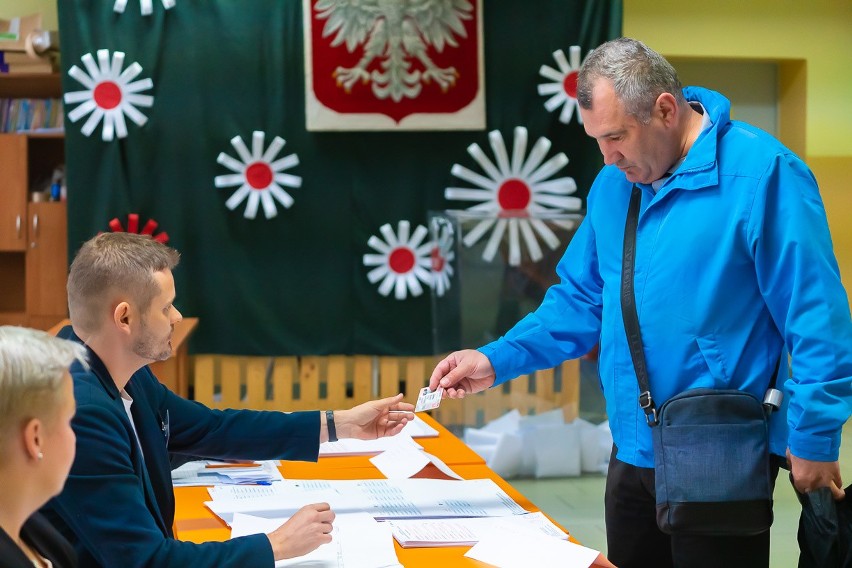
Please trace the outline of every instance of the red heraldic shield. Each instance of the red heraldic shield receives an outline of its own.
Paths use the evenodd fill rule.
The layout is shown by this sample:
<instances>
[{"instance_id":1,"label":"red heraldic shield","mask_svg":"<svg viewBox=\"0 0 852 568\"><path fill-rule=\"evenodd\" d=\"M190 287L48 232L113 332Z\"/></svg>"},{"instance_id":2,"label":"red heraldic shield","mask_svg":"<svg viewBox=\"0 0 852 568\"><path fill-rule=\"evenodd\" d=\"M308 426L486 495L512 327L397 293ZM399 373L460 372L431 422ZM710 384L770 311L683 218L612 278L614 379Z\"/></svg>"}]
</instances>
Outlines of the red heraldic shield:
<instances>
[{"instance_id":1,"label":"red heraldic shield","mask_svg":"<svg viewBox=\"0 0 852 568\"><path fill-rule=\"evenodd\" d=\"M303 0L305 20L306 118L307 130L464 130L483 129L485 125L482 20L482 0L423 0L416 2L405 0Z\"/></svg>"}]
</instances>

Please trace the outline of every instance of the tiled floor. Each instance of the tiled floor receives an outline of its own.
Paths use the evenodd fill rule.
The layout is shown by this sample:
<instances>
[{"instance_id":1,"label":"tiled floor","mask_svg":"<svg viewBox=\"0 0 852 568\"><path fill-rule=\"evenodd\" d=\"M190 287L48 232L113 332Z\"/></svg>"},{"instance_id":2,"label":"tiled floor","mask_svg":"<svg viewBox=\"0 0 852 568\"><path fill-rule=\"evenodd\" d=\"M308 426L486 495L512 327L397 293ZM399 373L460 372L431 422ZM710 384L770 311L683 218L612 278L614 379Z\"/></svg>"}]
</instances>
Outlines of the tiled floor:
<instances>
[{"instance_id":1,"label":"tiled floor","mask_svg":"<svg viewBox=\"0 0 852 568\"><path fill-rule=\"evenodd\" d=\"M586 546L606 552L606 543L603 504L603 497L605 480L603 476L589 475L578 478L538 480L512 480L512 484L529 499L571 532L573 536ZM772 568L796 568L798 560L798 546L796 536L800 506L783 470L779 475L774 504L775 519L772 530L770 564ZM844 444L841 448L841 472L845 484L852 482L852 444ZM852 439L852 425L848 424L844 430L844 439Z\"/></svg>"}]
</instances>

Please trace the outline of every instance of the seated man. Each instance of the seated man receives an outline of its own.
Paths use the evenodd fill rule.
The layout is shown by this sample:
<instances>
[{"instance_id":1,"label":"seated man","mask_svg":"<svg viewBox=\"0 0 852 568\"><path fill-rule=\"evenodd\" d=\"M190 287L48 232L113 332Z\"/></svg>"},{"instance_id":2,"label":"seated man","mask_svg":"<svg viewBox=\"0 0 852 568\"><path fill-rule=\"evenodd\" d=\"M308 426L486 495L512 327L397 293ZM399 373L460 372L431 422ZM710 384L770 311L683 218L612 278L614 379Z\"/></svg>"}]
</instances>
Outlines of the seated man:
<instances>
[{"instance_id":1,"label":"seated man","mask_svg":"<svg viewBox=\"0 0 852 568\"><path fill-rule=\"evenodd\" d=\"M78 411L72 424L77 437L77 454L64 490L46 505L45 513L76 547L81 567L97 566L204 567L209 566L272 567L275 560L302 555L329 541L333 512L326 503L307 505L274 532L226 541L197 544L174 540L172 530L175 506L169 457L177 455L222 459L258 459L317 460L320 442L339 437L370 439L397 434L412 417L413 406L402 401L402 395L362 404L351 409L333 412L217 411L177 396L157 381L147 364L170 357L172 329L182 316L174 306L175 289L172 271L179 261L178 252L146 236L124 233L105 233L85 242L70 267L68 293L71 324L58 334L86 345L90 367L71 366Z\"/></svg>"}]
</instances>

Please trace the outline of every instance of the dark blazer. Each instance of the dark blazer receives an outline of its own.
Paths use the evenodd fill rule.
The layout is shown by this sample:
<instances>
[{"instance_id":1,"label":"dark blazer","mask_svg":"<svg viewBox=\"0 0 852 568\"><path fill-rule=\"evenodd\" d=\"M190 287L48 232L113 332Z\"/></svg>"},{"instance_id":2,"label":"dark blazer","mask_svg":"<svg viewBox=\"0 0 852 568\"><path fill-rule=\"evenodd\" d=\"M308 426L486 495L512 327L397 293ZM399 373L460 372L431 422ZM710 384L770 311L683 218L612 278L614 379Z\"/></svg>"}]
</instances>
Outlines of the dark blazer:
<instances>
[{"instance_id":1,"label":"dark blazer","mask_svg":"<svg viewBox=\"0 0 852 568\"><path fill-rule=\"evenodd\" d=\"M80 567L210 567L229 566L271 568L274 563L271 546L266 535L254 535L229 541L198 544L174 540L172 529L175 505L171 476L170 457L193 456L220 459L276 459L317 461L319 448L320 417L318 411L290 413L237 410L218 411L179 397L158 382L147 366L135 372L125 389L133 400L131 410L139 439L138 445L117 387L99 357L88 348L89 371L76 364L71 367L77 410L72 425L77 437L77 453L63 492L47 504L44 511L76 548ZM68 326L57 336L81 342Z\"/></svg>"},{"instance_id":2,"label":"dark blazer","mask_svg":"<svg viewBox=\"0 0 852 568\"><path fill-rule=\"evenodd\" d=\"M21 531L21 538L32 548L42 556L50 560L55 568L73 568L77 566L76 556L73 549L67 540L39 513L34 513L23 525ZM0 568L33 568L32 562L13 540L0 528Z\"/></svg>"}]
</instances>

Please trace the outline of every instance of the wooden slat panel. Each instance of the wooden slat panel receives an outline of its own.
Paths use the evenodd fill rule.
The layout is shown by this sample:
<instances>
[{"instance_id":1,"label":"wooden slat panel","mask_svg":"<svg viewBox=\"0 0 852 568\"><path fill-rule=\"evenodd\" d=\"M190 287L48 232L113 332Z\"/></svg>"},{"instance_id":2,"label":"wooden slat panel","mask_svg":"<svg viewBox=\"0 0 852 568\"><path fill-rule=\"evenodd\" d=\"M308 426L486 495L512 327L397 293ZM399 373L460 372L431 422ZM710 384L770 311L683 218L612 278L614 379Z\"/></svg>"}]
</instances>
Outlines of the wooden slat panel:
<instances>
[{"instance_id":1,"label":"wooden slat panel","mask_svg":"<svg viewBox=\"0 0 852 568\"><path fill-rule=\"evenodd\" d=\"M405 400L412 403L416 402L420 389L428 385L428 379L432 369L432 357L408 357L405 361L405 379L406 383L405 390Z\"/></svg>"},{"instance_id":2,"label":"wooden slat panel","mask_svg":"<svg viewBox=\"0 0 852 568\"><path fill-rule=\"evenodd\" d=\"M383 398L393 396L399 392L400 372L400 358L387 356L378 357L379 361L379 390L378 397Z\"/></svg>"},{"instance_id":3,"label":"wooden slat panel","mask_svg":"<svg viewBox=\"0 0 852 568\"><path fill-rule=\"evenodd\" d=\"M221 358L220 365L221 395L221 401L218 405L219 408L240 408L244 407L240 395L242 379L242 373L243 363L242 358L233 356L225 356Z\"/></svg>"},{"instance_id":4,"label":"wooden slat panel","mask_svg":"<svg viewBox=\"0 0 852 568\"><path fill-rule=\"evenodd\" d=\"M267 409L266 388L266 375L271 361L265 357L252 357L246 359L246 388L245 407L255 409Z\"/></svg>"},{"instance_id":5,"label":"wooden slat panel","mask_svg":"<svg viewBox=\"0 0 852 568\"><path fill-rule=\"evenodd\" d=\"M580 363L578 359L567 361L562 364L562 397L561 401L564 411L566 421L571 421L579 416L580 388Z\"/></svg>"},{"instance_id":6,"label":"wooden slat panel","mask_svg":"<svg viewBox=\"0 0 852 568\"><path fill-rule=\"evenodd\" d=\"M199 402L207 406L213 405L214 382L214 370L216 355L196 355L194 358L194 399Z\"/></svg>"},{"instance_id":7,"label":"wooden slat panel","mask_svg":"<svg viewBox=\"0 0 852 568\"><path fill-rule=\"evenodd\" d=\"M272 376L273 390L273 394L271 408L286 411L295 410L293 399L293 385L297 370L296 358L292 357L280 357L274 359Z\"/></svg>"},{"instance_id":8,"label":"wooden slat panel","mask_svg":"<svg viewBox=\"0 0 852 568\"><path fill-rule=\"evenodd\" d=\"M324 408L343 409L380 397L396 395L401 378L405 381L405 400L414 403L420 388L427 384L428 377L439 357L416 357L332 356L281 357L271 360L266 357L238 357L218 355L195 355L194 360L194 377L195 399L213 408L265 408L289 411ZM562 408L567 422L577 418L579 409L579 360L571 360L561 364L561 389L555 390L554 370L538 371L535 376L535 393L529 393L529 376L523 376L507 383L506 392L503 387L489 389L484 393L468 396L462 400L445 400L440 408L430 413L446 426L476 426L479 416L487 423L516 408L523 415ZM267 374L272 363L271 400L267 400ZM297 401L292 398L294 380L300 384L300 396ZM327 398L319 399L320 383L326 384ZM246 396L241 400L241 383L246 384ZM374 378L378 370L378 392L374 392ZM347 382L352 384L352 396L346 396ZM216 397L217 383L221 383L221 397Z\"/></svg>"},{"instance_id":9,"label":"wooden slat panel","mask_svg":"<svg viewBox=\"0 0 852 568\"><path fill-rule=\"evenodd\" d=\"M353 380L354 402L357 404L374 398L372 382L373 380L373 357L368 355L357 355L353 357Z\"/></svg>"},{"instance_id":10,"label":"wooden slat panel","mask_svg":"<svg viewBox=\"0 0 852 568\"><path fill-rule=\"evenodd\" d=\"M339 409L345 409L351 406L352 400L346 397L347 367L347 357L336 355L326 357L327 361L326 374L325 376L327 388L327 393L326 408L334 410Z\"/></svg>"},{"instance_id":11,"label":"wooden slat panel","mask_svg":"<svg viewBox=\"0 0 852 568\"><path fill-rule=\"evenodd\" d=\"M554 396L554 369L539 370L535 374L536 391L535 402L536 414L551 410L557 406L562 401L557 401Z\"/></svg>"},{"instance_id":12,"label":"wooden slat panel","mask_svg":"<svg viewBox=\"0 0 852 568\"><path fill-rule=\"evenodd\" d=\"M298 407L301 410L319 409L322 405L319 396L320 370L320 357L314 356L304 356L299 358L299 377L301 398Z\"/></svg>"}]
</instances>

